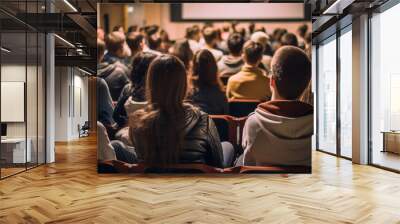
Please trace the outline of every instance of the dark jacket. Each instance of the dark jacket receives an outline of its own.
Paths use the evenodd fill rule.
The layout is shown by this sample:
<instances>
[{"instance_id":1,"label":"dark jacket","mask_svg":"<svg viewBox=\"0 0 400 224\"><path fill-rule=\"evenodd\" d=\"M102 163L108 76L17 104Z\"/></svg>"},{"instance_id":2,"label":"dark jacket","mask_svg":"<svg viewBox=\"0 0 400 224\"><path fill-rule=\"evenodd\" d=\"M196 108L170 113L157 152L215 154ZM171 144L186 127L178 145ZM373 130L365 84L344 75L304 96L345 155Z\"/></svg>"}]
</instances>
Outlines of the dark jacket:
<instances>
[{"instance_id":1,"label":"dark jacket","mask_svg":"<svg viewBox=\"0 0 400 224\"><path fill-rule=\"evenodd\" d=\"M191 106L187 105L185 107L185 125L184 129L185 137L182 151L180 156L179 163L203 163L212 166L223 168L223 156L222 147L217 130L211 118L205 113ZM141 151L142 139L137 136L134 132L133 135L133 141L135 146L139 161L141 160Z\"/></svg>"},{"instance_id":2,"label":"dark jacket","mask_svg":"<svg viewBox=\"0 0 400 224\"><path fill-rule=\"evenodd\" d=\"M113 63L103 62L99 64L98 65L98 76L104 79L107 83L113 101L117 101L124 87L129 81L128 73L129 71L126 66L121 63L117 61Z\"/></svg>"},{"instance_id":3,"label":"dark jacket","mask_svg":"<svg viewBox=\"0 0 400 224\"><path fill-rule=\"evenodd\" d=\"M221 115L228 114L228 102L226 97L224 93L217 87L208 86L204 86L204 87L194 89L192 93L187 97L188 102L200 108L203 112L214 115Z\"/></svg>"},{"instance_id":4,"label":"dark jacket","mask_svg":"<svg viewBox=\"0 0 400 224\"><path fill-rule=\"evenodd\" d=\"M107 84L104 79L96 77L97 95L97 116L99 117L96 119L106 126L111 126L115 123L112 117L113 113L113 108L112 101Z\"/></svg>"}]
</instances>

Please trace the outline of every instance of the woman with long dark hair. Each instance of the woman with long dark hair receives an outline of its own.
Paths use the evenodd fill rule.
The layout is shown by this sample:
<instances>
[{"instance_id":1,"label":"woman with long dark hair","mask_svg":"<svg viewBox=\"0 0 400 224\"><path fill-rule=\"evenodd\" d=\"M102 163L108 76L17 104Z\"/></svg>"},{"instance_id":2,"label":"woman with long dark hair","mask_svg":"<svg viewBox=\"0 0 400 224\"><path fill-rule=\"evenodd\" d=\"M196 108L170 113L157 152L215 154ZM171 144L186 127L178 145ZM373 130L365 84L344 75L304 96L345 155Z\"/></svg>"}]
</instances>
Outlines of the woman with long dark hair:
<instances>
[{"instance_id":1,"label":"woman with long dark hair","mask_svg":"<svg viewBox=\"0 0 400 224\"><path fill-rule=\"evenodd\" d=\"M184 103L187 91L187 78L184 64L177 57L170 55L163 55L156 58L151 64L147 75L146 90L147 106L143 109L137 111L131 115L129 121L130 133L130 137L136 150L138 160L146 163L150 165L162 165L181 163L202 163L217 167L231 166L233 158L233 147L223 149L220 142L217 130L212 120L204 113L192 106Z\"/></svg>"},{"instance_id":2,"label":"woman with long dark hair","mask_svg":"<svg viewBox=\"0 0 400 224\"><path fill-rule=\"evenodd\" d=\"M211 52L206 49L202 49L196 53L193 59L193 66L192 73L190 77L190 90L187 98L192 104L197 106L203 111L209 114L228 114L228 104L227 99L225 95L219 82L218 75L218 69L216 61Z\"/></svg>"}]
</instances>

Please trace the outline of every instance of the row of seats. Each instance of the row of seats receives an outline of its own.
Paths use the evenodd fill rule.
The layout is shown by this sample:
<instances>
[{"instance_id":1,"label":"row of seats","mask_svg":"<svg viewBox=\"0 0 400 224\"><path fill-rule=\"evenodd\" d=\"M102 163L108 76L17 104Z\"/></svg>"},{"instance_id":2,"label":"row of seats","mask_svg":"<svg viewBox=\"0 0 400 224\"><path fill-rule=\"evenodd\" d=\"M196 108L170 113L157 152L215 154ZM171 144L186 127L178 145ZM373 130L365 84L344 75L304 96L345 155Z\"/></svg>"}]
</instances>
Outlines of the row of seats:
<instances>
[{"instance_id":1,"label":"row of seats","mask_svg":"<svg viewBox=\"0 0 400 224\"><path fill-rule=\"evenodd\" d=\"M129 164L121 161L113 160L111 161L103 161L98 163L98 172L101 173L225 173L229 174L252 173L311 173L311 167L305 166L240 166L227 168L223 169L210 166L203 164L176 164L161 168L156 166L150 167L145 164ZM218 131L219 135L221 141L227 141L233 144L236 154L239 155L243 153L243 149L241 145L242 139L242 134L245 123L249 114L253 112L261 101L256 100L238 99L229 100L230 115L210 115L210 117L214 122Z\"/></svg>"},{"instance_id":2,"label":"row of seats","mask_svg":"<svg viewBox=\"0 0 400 224\"><path fill-rule=\"evenodd\" d=\"M120 161L115 160L111 161L105 161L99 162L98 167L98 172L101 173L189 173L226 174L234 174L255 173L284 174L311 173L311 166L240 166L227 168L223 169L210 166L203 164L176 164L165 166L148 166L142 163L136 164L130 164Z\"/></svg>"}]
</instances>

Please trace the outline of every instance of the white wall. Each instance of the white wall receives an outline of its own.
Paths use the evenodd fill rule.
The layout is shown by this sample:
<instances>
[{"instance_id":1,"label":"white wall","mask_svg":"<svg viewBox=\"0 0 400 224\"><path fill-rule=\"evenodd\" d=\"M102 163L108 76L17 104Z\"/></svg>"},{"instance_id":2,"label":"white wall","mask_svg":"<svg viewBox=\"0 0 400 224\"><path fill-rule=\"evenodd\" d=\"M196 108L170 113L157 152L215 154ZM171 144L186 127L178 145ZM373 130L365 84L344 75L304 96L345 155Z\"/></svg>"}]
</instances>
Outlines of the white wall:
<instances>
[{"instance_id":1,"label":"white wall","mask_svg":"<svg viewBox=\"0 0 400 224\"><path fill-rule=\"evenodd\" d=\"M70 141L79 138L78 125L83 125L88 119L88 78L84 76L79 70L69 67L56 67L55 98L55 122L56 128L55 137L55 141Z\"/></svg>"},{"instance_id":2,"label":"white wall","mask_svg":"<svg viewBox=\"0 0 400 224\"><path fill-rule=\"evenodd\" d=\"M123 8L124 4L102 4L100 6L100 23L98 23L99 28L104 26L104 15L109 14L110 29L117 25L122 25L126 24L127 26L134 25L142 26L155 24L166 30L170 36L171 39L183 38L185 34L186 28L195 24L202 26L205 23L197 22L199 23L185 22L170 22L170 6L166 3L147 3L145 4L125 4L128 6L134 6L134 11L125 13ZM267 30L267 32L271 32L276 28L285 28L290 32L295 33L298 27L305 22L259 22L258 25L264 26ZM220 27L225 23L219 22L214 24L215 26ZM244 22L239 25L247 27L249 23L244 23ZM309 26L311 29L311 23L307 23Z\"/></svg>"}]
</instances>

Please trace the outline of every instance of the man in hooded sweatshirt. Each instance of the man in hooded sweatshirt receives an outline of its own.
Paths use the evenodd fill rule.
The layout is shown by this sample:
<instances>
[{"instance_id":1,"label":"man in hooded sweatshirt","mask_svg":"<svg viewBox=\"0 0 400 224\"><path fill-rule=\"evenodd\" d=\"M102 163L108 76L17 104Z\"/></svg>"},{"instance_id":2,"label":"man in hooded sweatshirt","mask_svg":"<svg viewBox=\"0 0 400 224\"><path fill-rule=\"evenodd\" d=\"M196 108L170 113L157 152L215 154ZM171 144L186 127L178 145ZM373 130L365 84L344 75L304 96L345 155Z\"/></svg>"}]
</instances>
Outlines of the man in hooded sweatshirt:
<instances>
[{"instance_id":1,"label":"man in hooded sweatshirt","mask_svg":"<svg viewBox=\"0 0 400 224\"><path fill-rule=\"evenodd\" d=\"M128 75L130 71L120 60L114 59L118 57L122 57L123 53L125 38L121 36L119 32L114 32L107 35L105 44L108 51L109 56L107 60L104 58L98 63L97 70L97 76L104 79L107 83L111 96L113 101L117 101L125 85L129 83L129 79ZM99 52L100 56L102 54ZM100 40L97 41L100 42Z\"/></svg>"},{"instance_id":2,"label":"man in hooded sweatshirt","mask_svg":"<svg viewBox=\"0 0 400 224\"><path fill-rule=\"evenodd\" d=\"M313 132L313 106L298 100L308 85L311 78L311 62L305 53L299 48L291 46L280 47L275 54L272 60L271 67L271 76L269 86L272 92L272 96L271 101L261 103L255 111L249 117L246 122L243 132L243 141L244 155L242 160L244 165L254 165L258 166L269 165L298 165L311 166L311 139Z\"/></svg>"},{"instance_id":3,"label":"man in hooded sweatshirt","mask_svg":"<svg viewBox=\"0 0 400 224\"><path fill-rule=\"evenodd\" d=\"M241 69L244 63L242 56L241 57L242 50L244 43L244 39L241 34L237 33L232 33L228 38L227 43L229 51L229 55L224 55L218 63L218 66L219 76L224 77L229 77L239 72Z\"/></svg>"}]
</instances>

